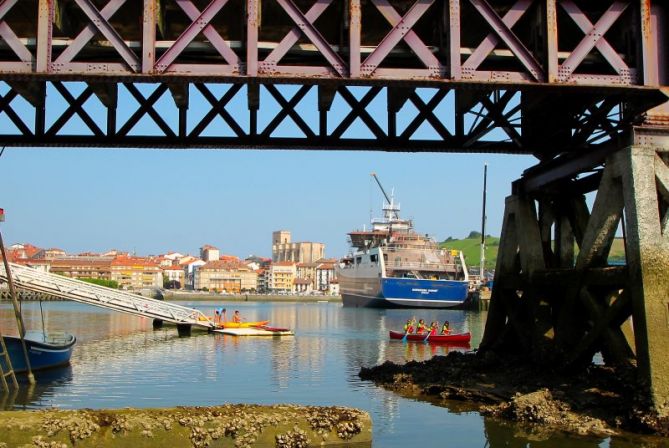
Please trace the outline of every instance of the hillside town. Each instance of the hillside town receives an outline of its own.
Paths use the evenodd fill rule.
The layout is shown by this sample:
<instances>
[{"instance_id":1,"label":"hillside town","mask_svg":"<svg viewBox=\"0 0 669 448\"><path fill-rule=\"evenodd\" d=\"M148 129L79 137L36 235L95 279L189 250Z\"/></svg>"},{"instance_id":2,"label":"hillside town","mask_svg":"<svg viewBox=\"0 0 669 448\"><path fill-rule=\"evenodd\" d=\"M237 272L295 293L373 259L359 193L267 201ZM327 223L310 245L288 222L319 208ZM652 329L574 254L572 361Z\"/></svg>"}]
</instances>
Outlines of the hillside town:
<instances>
[{"instance_id":1,"label":"hillside town","mask_svg":"<svg viewBox=\"0 0 669 448\"><path fill-rule=\"evenodd\" d=\"M280 229L272 234L272 259L253 255L243 259L233 255L222 254L218 248L208 244L202 245L197 256L175 252L169 252L159 255L139 256L115 249L104 253L88 253L70 254L59 248L41 248L29 243L18 243L7 247L7 258L12 262L68 277L100 283L126 290L140 290L148 288L158 288L212 292L224 294L262 293L277 294L317 294L338 295L339 291L335 270L336 259L325 259L325 244L315 242L292 242L290 231Z\"/></svg>"}]
</instances>

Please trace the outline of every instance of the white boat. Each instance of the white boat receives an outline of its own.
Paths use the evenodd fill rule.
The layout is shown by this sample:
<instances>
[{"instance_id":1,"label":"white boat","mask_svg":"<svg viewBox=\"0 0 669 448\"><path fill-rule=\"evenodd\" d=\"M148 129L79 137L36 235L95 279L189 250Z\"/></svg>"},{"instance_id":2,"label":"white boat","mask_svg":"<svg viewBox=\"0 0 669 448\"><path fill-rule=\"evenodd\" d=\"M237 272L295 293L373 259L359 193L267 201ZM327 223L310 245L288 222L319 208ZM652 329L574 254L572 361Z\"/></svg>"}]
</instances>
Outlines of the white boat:
<instances>
[{"instance_id":1,"label":"white boat","mask_svg":"<svg viewBox=\"0 0 669 448\"><path fill-rule=\"evenodd\" d=\"M369 307L399 307L448 308L460 306L467 300L469 287L468 273L462 252L440 249L432 238L414 231L412 220L404 220L399 217L400 206L394 203L394 198L388 196L378 180L373 174L387 201L383 207L384 218L371 221L372 229L348 233L353 251L351 255L341 260L337 268L341 296L344 306Z\"/></svg>"}]
</instances>

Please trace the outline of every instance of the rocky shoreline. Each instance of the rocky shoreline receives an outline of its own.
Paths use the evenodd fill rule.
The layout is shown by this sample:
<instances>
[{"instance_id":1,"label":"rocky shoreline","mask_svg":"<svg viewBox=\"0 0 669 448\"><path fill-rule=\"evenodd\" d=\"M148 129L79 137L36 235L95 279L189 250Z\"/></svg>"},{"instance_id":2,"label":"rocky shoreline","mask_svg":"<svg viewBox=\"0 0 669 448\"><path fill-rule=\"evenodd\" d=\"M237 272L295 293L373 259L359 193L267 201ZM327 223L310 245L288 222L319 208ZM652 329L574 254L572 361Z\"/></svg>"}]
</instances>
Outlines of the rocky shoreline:
<instances>
[{"instance_id":1,"label":"rocky shoreline","mask_svg":"<svg viewBox=\"0 0 669 448\"><path fill-rule=\"evenodd\" d=\"M334 447L339 446L371 447L372 433L372 422L368 413L351 408L282 405L266 406L237 404L208 407L179 407L166 409L74 410L0 411L0 448L19 447L33 448L100 447L183 447L208 448L223 447L248 448L260 447L301 448L312 446Z\"/></svg>"},{"instance_id":2,"label":"rocky shoreline","mask_svg":"<svg viewBox=\"0 0 669 448\"><path fill-rule=\"evenodd\" d=\"M436 356L430 360L421 362L412 361L402 365L387 362L375 367L360 369L360 379L372 381L376 384L405 396L424 398L443 405L454 400L470 403L484 415L511 420L523 424L540 425L542 432L567 432L585 435L609 436L627 432L664 437L669 436L669 418L659 416L668 414L664 408L659 413L643 402L633 371L604 366L594 365L579 373L568 374L564 372L543 371L521 359L502 359L491 353L484 354L452 352L445 356Z\"/></svg>"}]
</instances>

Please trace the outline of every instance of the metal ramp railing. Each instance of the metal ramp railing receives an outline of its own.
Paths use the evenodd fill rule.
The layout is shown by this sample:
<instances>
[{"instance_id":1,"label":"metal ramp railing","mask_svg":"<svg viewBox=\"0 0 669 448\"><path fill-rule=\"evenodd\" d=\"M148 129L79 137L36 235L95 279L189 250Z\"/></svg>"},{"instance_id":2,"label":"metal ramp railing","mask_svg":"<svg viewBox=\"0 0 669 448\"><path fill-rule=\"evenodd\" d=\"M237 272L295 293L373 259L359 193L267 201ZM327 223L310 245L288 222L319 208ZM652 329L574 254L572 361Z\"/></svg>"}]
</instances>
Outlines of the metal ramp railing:
<instances>
[{"instance_id":1,"label":"metal ramp railing","mask_svg":"<svg viewBox=\"0 0 669 448\"><path fill-rule=\"evenodd\" d=\"M15 285L20 288L31 291L49 294L65 299L136 315L160 320L172 323L198 326L212 329L215 325L208 317L198 310L171 303L144 297L124 291L112 289L31 268L26 266L10 263L11 274ZM0 263L0 281L7 281L6 269Z\"/></svg>"}]
</instances>

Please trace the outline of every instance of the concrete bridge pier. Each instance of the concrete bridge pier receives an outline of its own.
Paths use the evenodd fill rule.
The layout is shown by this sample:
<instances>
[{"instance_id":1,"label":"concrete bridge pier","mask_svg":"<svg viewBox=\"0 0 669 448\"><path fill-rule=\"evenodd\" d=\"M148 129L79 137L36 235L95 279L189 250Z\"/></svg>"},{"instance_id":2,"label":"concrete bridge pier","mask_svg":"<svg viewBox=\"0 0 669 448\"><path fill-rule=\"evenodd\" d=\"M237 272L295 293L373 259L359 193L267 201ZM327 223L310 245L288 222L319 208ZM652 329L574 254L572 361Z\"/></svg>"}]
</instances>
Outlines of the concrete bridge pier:
<instances>
[{"instance_id":1,"label":"concrete bridge pier","mask_svg":"<svg viewBox=\"0 0 669 448\"><path fill-rule=\"evenodd\" d=\"M177 328L178 334L180 337L184 337L191 336L192 325L188 324L177 324Z\"/></svg>"},{"instance_id":2,"label":"concrete bridge pier","mask_svg":"<svg viewBox=\"0 0 669 448\"><path fill-rule=\"evenodd\" d=\"M595 166L584 166L580 173L565 173L564 177L539 184L524 176L514 183L513 194L507 198L489 314L480 350L526 356L537 364L566 369L578 369L592 362L593 356L600 352L606 364L636 369L640 387L661 416L669 416L669 239L669 132L650 133L636 130L632 145L609 154ZM626 264L609 263L609 254L616 237L623 234ZM584 194L597 191L591 208Z\"/></svg>"}]
</instances>

